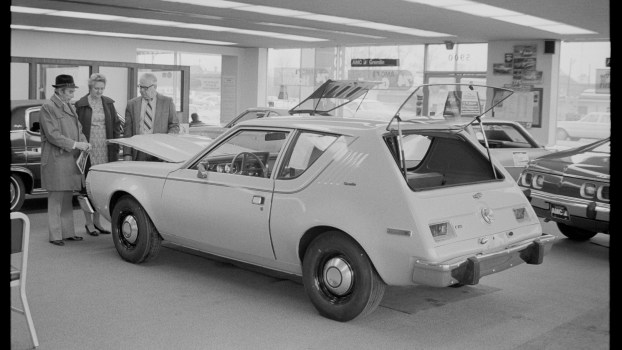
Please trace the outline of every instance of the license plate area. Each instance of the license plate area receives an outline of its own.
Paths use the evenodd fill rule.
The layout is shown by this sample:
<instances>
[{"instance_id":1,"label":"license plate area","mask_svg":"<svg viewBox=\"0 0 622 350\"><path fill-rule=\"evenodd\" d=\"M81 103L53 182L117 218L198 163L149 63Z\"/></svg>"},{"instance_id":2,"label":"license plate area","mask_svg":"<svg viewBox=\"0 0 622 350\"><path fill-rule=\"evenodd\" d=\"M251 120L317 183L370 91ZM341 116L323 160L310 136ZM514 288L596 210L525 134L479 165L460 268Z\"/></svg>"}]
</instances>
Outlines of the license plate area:
<instances>
[{"instance_id":1,"label":"license plate area","mask_svg":"<svg viewBox=\"0 0 622 350\"><path fill-rule=\"evenodd\" d=\"M567 208L564 206L559 205L551 204L550 210L552 218L556 218L566 220L570 220Z\"/></svg>"}]
</instances>

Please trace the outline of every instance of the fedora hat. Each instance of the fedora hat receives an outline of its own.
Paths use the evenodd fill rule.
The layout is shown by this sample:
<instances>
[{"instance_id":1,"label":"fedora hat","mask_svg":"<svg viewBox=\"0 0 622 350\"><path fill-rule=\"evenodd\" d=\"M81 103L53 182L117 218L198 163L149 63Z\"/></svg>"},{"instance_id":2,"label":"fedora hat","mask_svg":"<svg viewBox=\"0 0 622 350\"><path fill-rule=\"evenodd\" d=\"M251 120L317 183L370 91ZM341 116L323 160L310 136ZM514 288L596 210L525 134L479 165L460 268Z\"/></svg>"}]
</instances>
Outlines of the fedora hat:
<instances>
[{"instance_id":1,"label":"fedora hat","mask_svg":"<svg viewBox=\"0 0 622 350\"><path fill-rule=\"evenodd\" d=\"M54 85L51 85L55 88L64 88L62 87L71 88L79 88L74 83L73 77L70 75L61 74L56 77Z\"/></svg>"}]
</instances>

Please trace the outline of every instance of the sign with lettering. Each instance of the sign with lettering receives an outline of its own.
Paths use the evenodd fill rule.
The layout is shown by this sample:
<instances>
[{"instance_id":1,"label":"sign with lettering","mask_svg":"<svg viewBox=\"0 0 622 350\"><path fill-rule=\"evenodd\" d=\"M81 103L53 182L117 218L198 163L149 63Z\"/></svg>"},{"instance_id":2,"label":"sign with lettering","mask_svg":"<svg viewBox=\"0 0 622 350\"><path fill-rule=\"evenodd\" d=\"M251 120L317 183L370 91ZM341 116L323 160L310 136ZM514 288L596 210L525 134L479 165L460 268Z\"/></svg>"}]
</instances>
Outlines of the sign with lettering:
<instances>
[{"instance_id":1,"label":"sign with lettering","mask_svg":"<svg viewBox=\"0 0 622 350\"><path fill-rule=\"evenodd\" d=\"M610 69L596 69L596 80L595 93L605 94L609 94L610 92Z\"/></svg>"},{"instance_id":2,"label":"sign with lettering","mask_svg":"<svg viewBox=\"0 0 622 350\"><path fill-rule=\"evenodd\" d=\"M395 66L399 66L399 59L351 59L351 67L382 67Z\"/></svg>"}]
</instances>

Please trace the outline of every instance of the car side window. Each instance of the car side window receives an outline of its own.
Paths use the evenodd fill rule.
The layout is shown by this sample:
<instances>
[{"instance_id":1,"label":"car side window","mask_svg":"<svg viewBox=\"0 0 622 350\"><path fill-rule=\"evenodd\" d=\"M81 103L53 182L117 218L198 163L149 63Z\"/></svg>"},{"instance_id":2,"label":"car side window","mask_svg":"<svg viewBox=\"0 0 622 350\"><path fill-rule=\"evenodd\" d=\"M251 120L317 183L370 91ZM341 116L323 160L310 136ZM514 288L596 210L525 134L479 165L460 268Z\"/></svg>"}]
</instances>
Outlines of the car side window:
<instances>
[{"instance_id":1,"label":"car side window","mask_svg":"<svg viewBox=\"0 0 622 350\"><path fill-rule=\"evenodd\" d=\"M28 130L35 133L40 133L40 109L36 108L38 109L33 109L28 111L28 114L26 119L28 124Z\"/></svg>"},{"instance_id":2,"label":"car side window","mask_svg":"<svg viewBox=\"0 0 622 350\"><path fill-rule=\"evenodd\" d=\"M274 165L278 156L281 151L289 133L288 131L246 130L240 130L203 157L191 168L196 169L200 169L202 171L224 173L238 175L269 178L271 176Z\"/></svg>"},{"instance_id":3,"label":"car side window","mask_svg":"<svg viewBox=\"0 0 622 350\"><path fill-rule=\"evenodd\" d=\"M484 128L487 139L491 148L528 148L532 147L531 143L525 137L521 132L512 125L486 125L485 123ZM481 144L484 144L484 141L480 134L478 138ZM475 127L479 129L479 126Z\"/></svg>"},{"instance_id":4,"label":"car side window","mask_svg":"<svg viewBox=\"0 0 622 350\"><path fill-rule=\"evenodd\" d=\"M303 131L298 134L290 153L286 159L282 167L278 176L279 179L290 179L298 177L306 171L326 150L334 142L338 139L337 135Z\"/></svg>"}]
</instances>

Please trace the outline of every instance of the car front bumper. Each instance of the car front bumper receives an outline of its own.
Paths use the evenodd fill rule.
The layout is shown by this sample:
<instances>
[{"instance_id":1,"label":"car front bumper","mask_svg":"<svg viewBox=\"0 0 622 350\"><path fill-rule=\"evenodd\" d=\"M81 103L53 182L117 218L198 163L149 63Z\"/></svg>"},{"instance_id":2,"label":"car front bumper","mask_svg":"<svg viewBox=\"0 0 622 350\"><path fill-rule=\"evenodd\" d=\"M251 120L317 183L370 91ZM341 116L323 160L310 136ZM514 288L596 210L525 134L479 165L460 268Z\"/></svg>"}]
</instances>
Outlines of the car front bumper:
<instances>
[{"instance_id":1,"label":"car front bumper","mask_svg":"<svg viewBox=\"0 0 622 350\"><path fill-rule=\"evenodd\" d=\"M502 271L520 264L524 262L528 264L541 264L543 260L544 255L549 252L556 237L548 234L543 234L535 240L516 245L497 252L486 254L480 254L469 257L456 262L446 264L442 263L431 263L420 260L415 261L413 273L413 283L442 287L458 284L466 284L471 285L478 284L481 277Z\"/></svg>"},{"instance_id":2,"label":"car front bumper","mask_svg":"<svg viewBox=\"0 0 622 350\"><path fill-rule=\"evenodd\" d=\"M609 232L609 228L610 206L590 200L558 195L531 189L528 196L531 204L538 217L572 226L594 232ZM553 216L551 212L551 205L562 206L566 208L569 215L568 219L564 219Z\"/></svg>"}]
</instances>

